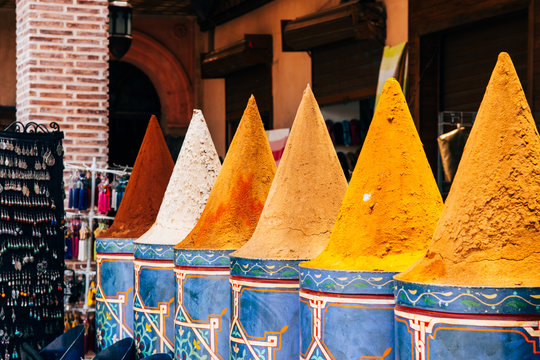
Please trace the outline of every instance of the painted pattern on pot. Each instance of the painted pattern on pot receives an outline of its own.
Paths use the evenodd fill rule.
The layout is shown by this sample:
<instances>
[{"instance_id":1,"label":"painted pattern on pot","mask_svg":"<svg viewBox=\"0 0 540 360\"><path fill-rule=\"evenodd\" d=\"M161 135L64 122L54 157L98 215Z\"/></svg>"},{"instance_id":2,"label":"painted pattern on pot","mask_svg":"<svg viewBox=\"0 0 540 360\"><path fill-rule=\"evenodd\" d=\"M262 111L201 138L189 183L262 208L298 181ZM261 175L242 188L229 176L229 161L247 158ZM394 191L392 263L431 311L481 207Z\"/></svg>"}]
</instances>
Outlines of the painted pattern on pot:
<instances>
[{"instance_id":1,"label":"painted pattern on pot","mask_svg":"<svg viewBox=\"0 0 540 360\"><path fill-rule=\"evenodd\" d=\"M300 293L300 360L366 359L393 359L395 355L394 348L394 319L393 272L352 272L312 269L300 267L301 288ZM342 342L345 337L348 343Z\"/></svg>"},{"instance_id":2,"label":"painted pattern on pot","mask_svg":"<svg viewBox=\"0 0 540 360\"><path fill-rule=\"evenodd\" d=\"M292 359L298 357L299 351L299 310L298 293L299 289L298 272L298 261L258 260L231 258L231 277L232 317L230 333L231 351L231 360L259 360Z\"/></svg>"},{"instance_id":3,"label":"painted pattern on pot","mask_svg":"<svg viewBox=\"0 0 540 360\"><path fill-rule=\"evenodd\" d=\"M171 258L156 259L155 255L148 259L137 257L137 248L142 245L136 244L136 252L134 264L135 282L134 305L134 336L139 352L143 357L156 353L168 353L172 355L174 348L174 314L176 306L175 295L174 265ZM161 246L162 250L168 246Z\"/></svg>"},{"instance_id":4,"label":"painted pattern on pot","mask_svg":"<svg viewBox=\"0 0 540 360\"><path fill-rule=\"evenodd\" d=\"M419 360L432 359L461 359L470 357L491 360L516 359L540 360L540 288L510 288L439 286L396 281L396 292L397 306L395 312L395 321L397 341L396 346L398 358Z\"/></svg>"},{"instance_id":5,"label":"painted pattern on pot","mask_svg":"<svg viewBox=\"0 0 540 360\"><path fill-rule=\"evenodd\" d=\"M205 357L213 360L222 359L229 359L230 289L229 282L229 251L181 250L175 250L176 299L177 303L175 318L175 359L200 359Z\"/></svg>"},{"instance_id":6,"label":"painted pattern on pot","mask_svg":"<svg viewBox=\"0 0 540 360\"><path fill-rule=\"evenodd\" d=\"M133 289L134 285L133 264L133 239L98 239L96 241L96 261L97 265L96 286L96 308L98 348L103 349L126 337L133 337Z\"/></svg>"}]
</instances>

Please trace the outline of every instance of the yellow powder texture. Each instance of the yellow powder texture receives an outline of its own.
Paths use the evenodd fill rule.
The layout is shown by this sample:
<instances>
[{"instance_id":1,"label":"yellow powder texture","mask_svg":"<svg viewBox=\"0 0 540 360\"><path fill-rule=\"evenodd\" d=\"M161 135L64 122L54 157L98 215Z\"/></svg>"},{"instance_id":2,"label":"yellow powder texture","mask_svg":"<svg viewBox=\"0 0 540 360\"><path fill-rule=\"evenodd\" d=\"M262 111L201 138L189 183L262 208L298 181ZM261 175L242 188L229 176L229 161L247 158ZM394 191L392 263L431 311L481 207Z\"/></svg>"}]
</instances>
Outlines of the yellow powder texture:
<instances>
[{"instance_id":1,"label":"yellow powder texture","mask_svg":"<svg viewBox=\"0 0 540 360\"><path fill-rule=\"evenodd\" d=\"M418 134L399 84L395 79L389 79L386 83L351 180L342 204L327 247L316 259L302 264L305 267L357 271L403 271L425 254L442 210L443 203Z\"/></svg>"},{"instance_id":2,"label":"yellow powder texture","mask_svg":"<svg viewBox=\"0 0 540 360\"><path fill-rule=\"evenodd\" d=\"M238 127L215 183L211 191L206 205L200 218L195 226L185 239L175 246L176 249L237 249L247 242L253 233L258 221L276 171L276 166L257 106L254 97L251 96Z\"/></svg>"},{"instance_id":3,"label":"yellow powder texture","mask_svg":"<svg viewBox=\"0 0 540 360\"><path fill-rule=\"evenodd\" d=\"M100 236L104 238L138 238L150 228L156 219L174 164L156 117L152 116L150 120L138 154L123 198L112 226Z\"/></svg>"},{"instance_id":4,"label":"yellow powder texture","mask_svg":"<svg viewBox=\"0 0 540 360\"><path fill-rule=\"evenodd\" d=\"M241 248L231 256L260 259L288 259L292 260L311 259L324 249L329 237L347 187L347 183L342 170L318 105L309 85L305 91L294 121L286 146L258 224L252 238Z\"/></svg>"},{"instance_id":5,"label":"yellow powder texture","mask_svg":"<svg viewBox=\"0 0 540 360\"><path fill-rule=\"evenodd\" d=\"M399 280L415 282L453 285L509 287L520 286L540 287L540 138L522 88L510 58L507 53L501 53L491 77L466 146L447 200L427 254L407 271L397 276Z\"/></svg>"}]
</instances>

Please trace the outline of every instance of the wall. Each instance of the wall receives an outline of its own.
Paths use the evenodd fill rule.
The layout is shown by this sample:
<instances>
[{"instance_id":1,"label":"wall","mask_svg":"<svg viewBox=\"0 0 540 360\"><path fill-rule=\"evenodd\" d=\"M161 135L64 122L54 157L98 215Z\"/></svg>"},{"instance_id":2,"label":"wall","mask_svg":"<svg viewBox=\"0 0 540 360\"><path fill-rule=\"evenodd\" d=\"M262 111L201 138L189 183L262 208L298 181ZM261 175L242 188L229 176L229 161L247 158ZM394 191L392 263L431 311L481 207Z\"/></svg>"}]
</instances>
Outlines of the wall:
<instances>
[{"instance_id":1,"label":"wall","mask_svg":"<svg viewBox=\"0 0 540 360\"><path fill-rule=\"evenodd\" d=\"M16 42L16 28L15 21L16 17L14 9L0 9L0 106L15 106L16 100L16 50L15 46Z\"/></svg>"},{"instance_id":2,"label":"wall","mask_svg":"<svg viewBox=\"0 0 540 360\"><path fill-rule=\"evenodd\" d=\"M65 135L64 144L66 161L89 164L94 156L100 165L107 164L108 144L108 35L107 29L108 9L108 0L50 0L43 2L36 0L18 0L16 10L17 92L16 96L17 120L22 122L33 121L40 123L58 122Z\"/></svg>"},{"instance_id":3,"label":"wall","mask_svg":"<svg viewBox=\"0 0 540 360\"><path fill-rule=\"evenodd\" d=\"M340 0L275 0L247 14L219 26L215 30L215 49L226 46L243 38L243 34L271 34L273 38L273 47L274 55L272 67L272 76L273 108L274 116L273 123L275 129L291 126L304 89L311 80L311 59L307 52L281 52L281 19L292 19L338 5ZM203 109L212 108L212 116L205 114L219 154L223 157L225 150L225 101L217 98L219 96L225 97L224 92L216 87L224 87L220 82L204 80L199 84L203 87L202 96ZM385 0L387 11L387 45L394 45L407 40L407 4L408 0ZM208 32L199 34L199 47L203 52L207 50L207 42Z\"/></svg>"}]
</instances>

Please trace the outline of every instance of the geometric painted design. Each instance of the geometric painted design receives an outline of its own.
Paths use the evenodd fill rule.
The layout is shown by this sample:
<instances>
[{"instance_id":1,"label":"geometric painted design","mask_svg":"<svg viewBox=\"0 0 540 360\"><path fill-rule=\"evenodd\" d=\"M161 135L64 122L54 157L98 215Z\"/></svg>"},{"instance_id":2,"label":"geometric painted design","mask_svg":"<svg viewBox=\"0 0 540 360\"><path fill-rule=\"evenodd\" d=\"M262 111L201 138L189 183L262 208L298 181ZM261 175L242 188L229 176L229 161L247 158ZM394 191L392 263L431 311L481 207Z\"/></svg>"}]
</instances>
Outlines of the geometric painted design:
<instances>
[{"instance_id":1,"label":"geometric painted design","mask_svg":"<svg viewBox=\"0 0 540 360\"><path fill-rule=\"evenodd\" d=\"M96 238L96 253L128 254L134 254L134 246L133 241L137 239L130 238L128 239L114 238Z\"/></svg>"},{"instance_id":2,"label":"geometric painted design","mask_svg":"<svg viewBox=\"0 0 540 360\"><path fill-rule=\"evenodd\" d=\"M344 295L340 296L300 289L300 325L301 329L300 360L361 360L366 359L389 360L394 358L394 301L393 296L383 295L368 296L356 295Z\"/></svg>"},{"instance_id":3,"label":"geometric painted design","mask_svg":"<svg viewBox=\"0 0 540 360\"><path fill-rule=\"evenodd\" d=\"M255 278L276 279L293 279L298 280L299 276L298 264L303 260L267 260L239 258L231 257L230 260L230 268L231 276L235 276Z\"/></svg>"},{"instance_id":4,"label":"geometric painted design","mask_svg":"<svg viewBox=\"0 0 540 360\"><path fill-rule=\"evenodd\" d=\"M174 313L176 304L175 297L174 265L172 261L140 260L136 258L133 263L135 279L134 307L134 337L138 351L143 357L158 353L168 353L172 356L174 349Z\"/></svg>"},{"instance_id":5,"label":"geometric painted design","mask_svg":"<svg viewBox=\"0 0 540 360\"><path fill-rule=\"evenodd\" d=\"M174 264L178 266L207 267L225 267L229 268L229 255L233 250L193 250L175 250L174 255Z\"/></svg>"},{"instance_id":6,"label":"geometric painted design","mask_svg":"<svg viewBox=\"0 0 540 360\"><path fill-rule=\"evenodd\" d=\"M400 305L433 311L449 312L454 313L487 314L540 314L540 287L532 288L522 287L510 288L452 286L396 281L396 303Z\"/></svg>"},{"instance_id":7,"label":"geometric painted design","mask_svg":"<svg viewBox=\"0 0 540 360\"><path fill-rule=\"evenodd\" d=\"M172 263L174 256L174 250L172 246L164 245L139 244L138 244L136 244L135 247L134 257L138 259L143 259L166 260L170 260Z\"/></svg>"},{"instance_id":8,"label":"geometric painted design","mask_svg":"<svg viewBox=\"0 0 540 360\"><path fill-rule=\"evenodd\" d=\"M395 310L396 342L396 353L398 359L426 360L431 359L445 360L464 359L501 360L540 360L540 316L536 315L526 316L454 314L420 310L413 308L397 306Z\"/></svg>"},{"instance_id":9,"label":"geometric painted design","mask_svg":"<svg viewBox=\"0 0 540 360\"><path fill-rule=\"evenodd\" d=\"M200 269L187 267L180 268L176 267L175 271L177 288L177 305L175 317L175 359L179 360L186 359L196 359L229 360L229 352L230 293L229 280L229 268Z\"/></svg>"},{"instance_id":10,"label":"geometric painted design","mask_svg":"<svg viewBox=\"0 0 540 360\"><path fill-rule=\"evenodd\" d=\"M97 266L96 287L96 303L97 337L99 350L105 348L126 337L133 337L133 285L134 281L133 276L133 255L103 254L98 253L96 257Z\"/></svg>"},{"instance_id":11,"label":"geometric painted design","mask_svg":"<svg viewBox=\"0 0 540 360\"><path fill-rule=\"evenodd\" d=\"M230 338L231 360L288 360L298 358L299 310L298 294L299 284L297 280L264 280L247 278L231 277L232 299L232 307L233 311L230 332Z\"/></svg>"},{"instance_id":12,"label":"geometric painted design","mask_svg":"<svg viewBox=\"0 0 540 360\"><path fill-rule=\"evenodd\" d=\"M300 280L301 288L324 293L357 294L393 294L394 286L393 276L398 272L382 272L354 271L335 270L308 268L300 266Z\"/></svg>"}]
</instances>

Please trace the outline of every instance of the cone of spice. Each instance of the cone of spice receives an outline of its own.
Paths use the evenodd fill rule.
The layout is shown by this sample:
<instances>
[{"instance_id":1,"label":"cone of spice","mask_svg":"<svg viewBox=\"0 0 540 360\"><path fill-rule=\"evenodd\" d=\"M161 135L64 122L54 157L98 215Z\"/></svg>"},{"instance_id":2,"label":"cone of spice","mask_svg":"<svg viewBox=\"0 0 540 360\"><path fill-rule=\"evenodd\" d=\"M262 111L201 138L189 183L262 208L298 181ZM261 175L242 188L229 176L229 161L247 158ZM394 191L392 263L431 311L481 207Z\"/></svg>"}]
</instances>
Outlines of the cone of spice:
<instances>
[{"instance_id":1,"label":"cone of spice","mask_svg":"<svg viewBox=\"0 0 540 360\"><path fill-rule=\"evenodd\" d=\"M143 355L147 356L155 352L166 352L172 355L174 347L175 279L174 281L173 246L190 232L201 215L220 168L219 159L201 110L194 110L192 118L155 222L152 227L135 242L135 276L134 323L136 344Z\"/></svg>"},{"instance_id":2,"label":"cone of spice","mask_svg":"<svg viewBox=\"0 0 540 360\"><path fill-rule=\"evenodd\" d=\"M331 355L337 359L358 359L359 355L380 358L384 356L394 357L393 307L393 275L407 268L425 254L442 209L442 200L406 102L398 82L392 78L386 82L349 186L344 198L327 246L319 256L312 260L300 264L301 276L300 306L301 310L301 356L308 359L316 352L339 350ZM311 331L314 327L323 331ZM343 333L350 334L345 339Z\"/></svg>"},{"instance_id":3,"label":"cone of spice","mask_svg":"<svg viewBox=\"0 0 540 360\"><path fill-rule=\"evenodd\" d=\"M229 358L230 289L229 280L229 253L237 249L249 240L257 224L275 173L276 167L254 97L251 96L225 158L224 162L200 219L185 239L175 246L175 268L178 290L175 340L175 357L179 359L186 358ZM209 337L203 337L200 329L202 325L208 327L213 334ZM193 338L199 339L202 344L198 348L189 340Z\"/></svg>"},{"instance_id":4,"label":"cone of spice","mask_svg":"<svg viewBox=\"0 0 540 360\"><path fill-rule=\"evenodd\" d=\"M104 348L125 337L133 337L133 256L134 250L133 241L149 229L156 218L168 181L173 169L174 163L172 159L156 117L152 116L150 120L127 186L126 191L111 227L100 235L96 240L97 264L96 318L98 337L98 347Z\"/></svg>"},{"instance_id":5,"label":"cone of spice","mask_svg":"<svg viewBox=\"0 0 540 360\"><path fill-rule=\"evenodd\" d=\"M276 358L291 359L299 357L298 339L299 329L298 321L299 311L298 298L299 282L298 262L315 257L325 247L347 186L346 180L313 93L308 85L305 91L273 183L253 236L243 247L231 254L231 285L233 292L233 310L231 326L231 357L245 353L257 359L262 353Z\"/></svg>"},{"instance_id":6,"label":"cone of spice","mask_svg":"<svg viewBox=\"0 0 540 360\"><path fill-rule=\"evenodd\" d=\"M524 93L509 55L501 52L478 112L440 219L426 255L408 270L396 276L396 318L398 342L408 345L398 349L398 358L406 358L416 353L417 358L439 357L443 347L450 358L463 358L467 353L483 359L514 359L535 358L538 348L531 339L531 321L537 325L540 313L540 204L538 196L540 189L540 138ZM421 319L430 326L419 324L418 313L426 314L426 310L432 312ZM446 330L435 335L441 327Z\"/></svg>"}]
</instances>

